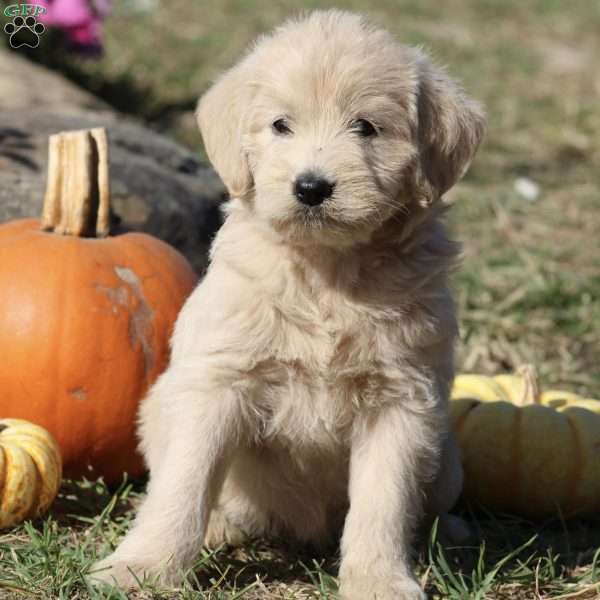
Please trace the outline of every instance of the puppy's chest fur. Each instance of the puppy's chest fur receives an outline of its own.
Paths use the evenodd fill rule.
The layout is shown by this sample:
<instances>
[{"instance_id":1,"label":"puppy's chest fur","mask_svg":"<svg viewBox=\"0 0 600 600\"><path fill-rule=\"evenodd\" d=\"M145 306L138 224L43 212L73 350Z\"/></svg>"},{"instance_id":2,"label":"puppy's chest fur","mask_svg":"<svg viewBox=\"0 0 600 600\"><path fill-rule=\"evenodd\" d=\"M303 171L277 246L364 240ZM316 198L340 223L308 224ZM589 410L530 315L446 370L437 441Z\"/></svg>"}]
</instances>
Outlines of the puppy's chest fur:
<instances>
[{"instance_id":1,"label":"puppy's chest fur","mask_svg":"<svg viewBox=\"0 0 600 600\"><path fill-rule=\"evenodd\" d=\"M402 369L401 311L390 307L383 313L365 302L351 297L347 290L317 284L295 276L293 284L280 294L267 297L262 309L270 315L264 320L272 323L263 356L256 364L255 373L260 384L254 399L262 416L263 439L292 447L312 447L321 451L347 445L354 417L359 411L384 403L390 384L403 378Z\"/></svg>"},{"instance_id":2,"label":"puppy's chest fur","mask_svg":"<svg viewBox=\"0 0 600 600\"><path fill-rule=\"evenodd\" d=\"M212 328L218 341L224 335L247 376L244 383L249 415L254 415L259 440L293 448L308 446L317 452L347 446L356 416L385 403L420 401L415 387L428 385L426 371L441 357L451 358L451 345L455 332L453 305L446 286L447 267L453 260L456 248L448 243L443 230L434 222L420 234L423 239L408 254L394 244L363 248L343 257L325 249L314 250L313 255L300 255L286 245L274 243L241 211L228 217L213 246L215 280L228 282L226 292L213 294L215 305L224 302L231 310L216 310L223 316Z\"/></svg>"}]
</instances>

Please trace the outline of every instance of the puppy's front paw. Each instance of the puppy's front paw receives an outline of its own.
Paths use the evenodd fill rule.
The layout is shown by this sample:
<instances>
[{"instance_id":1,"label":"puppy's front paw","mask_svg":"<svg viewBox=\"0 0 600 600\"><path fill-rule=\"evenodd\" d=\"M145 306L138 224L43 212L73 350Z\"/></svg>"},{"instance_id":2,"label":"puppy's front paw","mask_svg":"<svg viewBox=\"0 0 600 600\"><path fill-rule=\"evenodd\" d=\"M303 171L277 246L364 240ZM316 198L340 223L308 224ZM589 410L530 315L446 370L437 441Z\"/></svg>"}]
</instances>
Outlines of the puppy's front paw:
<instances>
[{"instance_id":1,"label":"puppy's front paw","mask_svg":"<svg viewBox=\"0 0 600 600\"><path fill-rule=\"evenodd\" d=\"M111 556L97 562L90 569L86 577L86 581L92 586L111 585L126 590L139 587L138 580L134 574L136 572L129 565L116 559Z\"/></svg>"},{"instance_id":2,"label":"puppy's front paw","mask_svg":"<svg viewBox=\"0 0 600 600\"><path fill-rule=\"evenodd\" d=\"M339 594L340 600L427 600L427 597L417 582L411 578L405 577L383 577L379 578L362 576L353 576L349 577L342 577Z\"/></svg>"},{"instance_id":3,"label":"puppy's front paw","mask_svg":"<svg viewBox=\"0 0 600 600\"><path fill-rule=\"evenodd\" d=\"M181 582L181 577L170 567L157 561L144 562L138 558L125 558L116 552L93 565L87 575L86 579L92 586L109 585L126 590L140 587L143 582L156 583L163 585L175 585Z\"/></svg>"}]
</instances>

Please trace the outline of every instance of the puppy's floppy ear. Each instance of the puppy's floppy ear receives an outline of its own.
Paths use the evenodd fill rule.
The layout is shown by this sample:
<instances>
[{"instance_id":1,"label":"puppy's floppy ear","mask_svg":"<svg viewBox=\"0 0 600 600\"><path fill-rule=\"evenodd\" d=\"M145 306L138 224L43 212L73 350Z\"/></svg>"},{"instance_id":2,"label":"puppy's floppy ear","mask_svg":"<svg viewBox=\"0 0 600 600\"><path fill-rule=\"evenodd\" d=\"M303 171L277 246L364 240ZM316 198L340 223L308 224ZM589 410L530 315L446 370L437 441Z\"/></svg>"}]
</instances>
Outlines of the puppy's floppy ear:
<instances>
[{"instance_id":1,"label":"puppy's floppy ear","mask_svg":"<svg viewBox=\"0 0 600 600\"><path fill-rule=\"evenodd\" d=\"M419 53L417 58L418 78L418 126L419 164L417 179L421 197L428 203L435 201L453 186L466 172L476 152L485 130L485 117L481 105L469 98L458 84L447 75L443 70L433 66L425 56Z\"/></svg>"},{"instance_id":2,"label":"puppy's floppy ear","mask_svg":"<svg viewBox=\"0 0 600 600\"><path fill-rule=\"evenodd\" d=\"M196 111L197 120L209 159L230 193L231 197L243 197L252 189L253 183L246 154L243 148L243 139L246 129L248 108L254 94L254 88L252 78L252 56L248 56L240 63L224 73L200 99Z\"/></svg>"}]
</instances>

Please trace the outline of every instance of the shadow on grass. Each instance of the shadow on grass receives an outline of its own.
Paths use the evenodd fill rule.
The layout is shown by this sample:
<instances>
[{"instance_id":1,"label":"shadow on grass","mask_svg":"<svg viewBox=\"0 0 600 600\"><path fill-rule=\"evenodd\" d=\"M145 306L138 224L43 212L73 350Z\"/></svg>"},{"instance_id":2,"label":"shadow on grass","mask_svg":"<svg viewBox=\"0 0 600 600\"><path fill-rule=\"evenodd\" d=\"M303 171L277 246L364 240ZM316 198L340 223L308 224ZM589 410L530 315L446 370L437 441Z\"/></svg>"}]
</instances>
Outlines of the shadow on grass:
<instances>
[{"instance_id":1,"label":"shadow on grass","mask_svg":"<svg viewBox=\"0 0 600 600\"><path fill-rule=\"evenodd\" d=\"M130 481L125 477L119 484L107 486L103 480L89 481L84 479L79 481L64 480L58 495L51 508L50 515L61 527L67 527L78 530L87 528L92 521L109 508L111 519L115 519L135 509L139 503L146 486L147 478Z\"/></svg>"},{"instance_id":2,"label":"shadow on grass","mask_svg":"<svg viewBox=\"0 0 600 600\"><path fill-rule=\"evenodd\" d=\"M234 590L251 586L258 580L268 586L276 583L314 586L331 592L336 587L334 576L337 572L339 564L338 544L334 544L322 549L288 543L283 540L271 540L255 539L235 548L225 546L213 551L204 551L203 555L194 568L194 582L202 589L212 588L217 581L225 589Z\"/></svg>"},{"instance_id":3,"label":"shadow on grass","mask_svg":"<svg viewBox=\"0 0 600 600\"><path fill-rule=\"evenodd\" d=\"M560 515L546 520L534 521L510 514L492 513L483 509L461 504L456 512L467 521L473 533L473 540L461 546L441 546L434 537L429 540L428 548L421 551L420 564L425 564L431 571L428 581L429 592L445 593L449 597L481 597L504 584L515 589L522 586L531 592L532 587L549 590L554 586L597 577L600 564L600 517L563 519Z\"/></svg>"}]
</instances>

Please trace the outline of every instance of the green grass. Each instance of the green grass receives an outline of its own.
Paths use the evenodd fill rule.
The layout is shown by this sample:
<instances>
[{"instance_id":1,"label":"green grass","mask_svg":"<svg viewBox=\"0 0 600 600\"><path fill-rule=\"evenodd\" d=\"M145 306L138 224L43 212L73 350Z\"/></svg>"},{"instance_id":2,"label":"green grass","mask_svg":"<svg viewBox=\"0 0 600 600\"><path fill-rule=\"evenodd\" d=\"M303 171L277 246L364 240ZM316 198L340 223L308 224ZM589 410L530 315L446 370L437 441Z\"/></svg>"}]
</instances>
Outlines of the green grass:
<instances>
[{"instance_id":1,"label":"green grass","mask_svg":"<svg viewBox=\"0 0 600 600\"><path fill-rule=\"evenodd\" d=\"M525 361L536 364L544 385L560 386L600 399L600 68L600 3L590 0L446 0L373 0L367 12L406 42L424 45L488 107L489 127L485 142L467 178L448 195L454 204L450 219L455 235L464 242L464 262L453 280L462 313L458 364L462 370L490 373L509 371ZM143 120L203 154L192 113L197 97L221 70L234 62L251 38L297 11L294 0L209 0L202 2L171 0L146 13L133 13L123 1L107 25L107 53L99 62L82 61L58 52L49 35L44 37L45 47L31 52L32 57L57 68L119 109ZM433 539L421 549L417 570L433 599L600 599L600 520L579 520L532 523L507 515L492 515L463 506L459 509L477 533L477 541L467 548L442 548ZM143 487L127 485L114 497L101 484L67 484L48 519L5 532L0 538L0 598L125 598L122 594L103 596L87 591L80 575L95 557L109 552L125 529ZM328 598L335 587L336 549L318 557L308 550L257 540L237 550L225 548L199 557L194 579L182 591L142 591L134 598ZM527 202L514 190L515 178L525 176L540 185L540 197ZM335 6L364 10L368 3L357 0L339 0ZM305 8L331 5L313 0L304 4Z\"/></svg>"},{"instance_id":2,"label":"green grass","mask_svg":"<svg viewBox=\"0 0 600 600\"><path fill-rule=\"evenodd\" d=\"M26 523L0 536L0 597L4 600L35 598L42 600L69 599L205 599L210 600L333 599L337 585L335 576L338 560L337 548L317 554L307 548L253 539L238 549L224 546L214 551L204 550L189 573L186 584L177 590L160 588L146 582L138 592L127 595L116 589L97 590L86 585L84 575L94 561L114 548L129 525L142 494L143 482L125 483L111 493L101 481L93 482L66 482L50 514L45 520ZM470 523L473 531L474 544L455 548L442 545L437 539L435 525L428 539L421 540L417 574L433 600L458 600L561 598L591 599L600 597L600 521L571 521L568 527L559 517L540 523L533 523L508 515L491 514L462 505L458 510Z\"/></svg>"}]
</instances>

